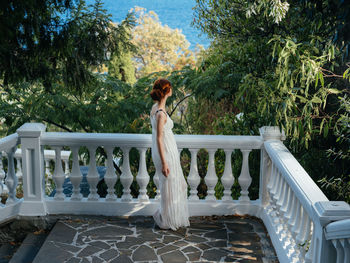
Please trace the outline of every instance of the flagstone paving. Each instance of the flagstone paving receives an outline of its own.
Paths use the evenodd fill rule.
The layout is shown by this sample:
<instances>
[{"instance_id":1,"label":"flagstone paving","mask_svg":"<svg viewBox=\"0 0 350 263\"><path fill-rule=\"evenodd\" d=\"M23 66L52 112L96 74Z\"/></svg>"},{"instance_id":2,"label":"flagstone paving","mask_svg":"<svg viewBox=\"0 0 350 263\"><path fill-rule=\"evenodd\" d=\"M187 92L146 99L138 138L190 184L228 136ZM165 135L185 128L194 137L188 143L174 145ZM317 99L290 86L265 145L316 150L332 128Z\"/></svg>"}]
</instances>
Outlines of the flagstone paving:
<instances>
[{"instance_id":1,"label":"flagstone paving","mask_svg":"<svg viewBox=\"0 0 350 263\"><path fill-rule=\"evenodd\" d=\"M33 262L38 263L44 262L57 263L68 262L66 263L108 262L115 263L120 262L124 263L133 262L164 262L168 263L177 262L266 262L277 263L278 261L273 247L262 222L254 217L228 216L202 217L190 217L190 227L180 229L176 231L159 229L155 224L152 217L120 217L74 216L60 216Z\"/></svg>"}]
</instances>

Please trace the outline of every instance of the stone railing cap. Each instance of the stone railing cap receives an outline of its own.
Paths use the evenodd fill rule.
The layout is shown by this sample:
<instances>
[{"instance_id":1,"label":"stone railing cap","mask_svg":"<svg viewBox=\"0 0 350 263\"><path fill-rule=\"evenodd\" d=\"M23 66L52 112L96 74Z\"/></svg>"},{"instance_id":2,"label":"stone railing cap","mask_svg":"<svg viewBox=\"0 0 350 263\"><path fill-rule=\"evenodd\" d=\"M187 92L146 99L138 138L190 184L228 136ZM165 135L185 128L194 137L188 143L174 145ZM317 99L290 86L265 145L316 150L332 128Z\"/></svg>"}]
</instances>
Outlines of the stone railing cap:
<instances>
[{"instance_id":1,"label":"stone railing cap","mask_svg":"<svg viewBox=\"0 0 350 263\"><path fill-rule=\"evenodd\" d=\"M264 140L282 140L282 141L286 139L286 138L283 128L281 131L280 127L276 126L264 126L260 128L259 129L260 134Z\"/></svg>"},{"instance_id":2,"label":"stone railing cap","mask_svg":"<svg viewBox=\"0 0 350 263\"><path fill-rule=\"evenodd\" d=\"M315 212L321 223L321 225L325 225L332 221L342 220L348 218L350 218L350 205L343 201L319 201L321 202L316 202L313 207Z\"/></svg>"},{"instance_id":3,"label":"stone railing cap","mask_svg":"<svg viewBox=\"0 0 350 263\"><path fill-rule=\"evenodd\" d=\"M21 127L17 129L17 132L20 137L39 137L43 131L44 133L46 129L46 127L44 124L40 123L26 123L21 126Z\"/></svg>"}]
</instances>

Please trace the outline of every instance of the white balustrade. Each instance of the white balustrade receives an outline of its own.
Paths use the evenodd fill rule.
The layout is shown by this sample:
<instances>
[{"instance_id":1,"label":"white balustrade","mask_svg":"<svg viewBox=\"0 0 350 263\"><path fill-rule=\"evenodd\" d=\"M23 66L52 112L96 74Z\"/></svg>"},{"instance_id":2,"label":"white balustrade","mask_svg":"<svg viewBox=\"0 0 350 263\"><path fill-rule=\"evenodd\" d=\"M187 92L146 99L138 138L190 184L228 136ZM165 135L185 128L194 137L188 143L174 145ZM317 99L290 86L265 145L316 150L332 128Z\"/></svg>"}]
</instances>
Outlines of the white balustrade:
<instances>
[{"instance_id":1,"label":"white balustrade","mask_svg":"<svg viewBox=\"0 0 350 263\"><path fill-rule=\"evenodd\" d=\"M108 188L107 192L106 201L113 201L117 200L117 197L114 192L115 192L115 188L114 187L117 181L117 176L113 163L113 153L114 147L112 146L107 146L103 147L105 148L107 154L107 158L106 160L107 164L107 168L106 173L104 177L105 182Z\"/></svg>"},{"instance_id":2,"label":"white balustrade","mask_svg":"<svg viewBox=\"0 0 350 263\"><path fill-rule=\"evenodd\" d=\"M74 201L78 201L82 200L82 195L80 192L80 184L82 180L82 176L79 164L78 154L79 150L79 147L77 146L73 146L72 149L72 162L73 160L72 166L72 170L69 177L73 187L72 192L72 194L70 200Z\"/></svg>"},{"instance_id":3,"label":"white balustrade","mask_svg":"<svg viewBox=\"0 0 350 263\"><path fill-rule=\"evenodd\" d=\"M189 174L187 178L187 181L190 187L190 193L189 200L199 200L197 187L200 183L200 177L198 173L197 161L197 157L198 149L189 149L191 154L191 161Z\"/></svg>"},{"instance_id":4,"label":"white balustrade","mask_svg":"<svg viewBox=\"0 0 350 263\"><path fill-rule=\"evenodd\" d=\"M261 136L185 135L175 135L180 155L182 149L188 149L191 154L190 170L187 179L190 191L188 199L190 215L200 215L247 214L260 217L264 223L277 253L280 262L325 263L325 255L333 255L330 262L349 262L349 226L345 225L336 233L336 224L350 217L350 206L342 202L330 202L289 151L282 143L284 136L277 127L264 127L260 130ZM152 147L151 134L101 134L45 132L45 125L30 123L21 127L16 135L0 139L0 153L5 150L8 154L9 164L8 176L4 173L0 161L0 192L7 185L10 196L6 205L0 207L0 222L16 215L77 214L120 215L152 215L160 204L159 178L161 171L156 171L152 179L157 188L155 198L150 198L147 194L147 186L150 180L146 163L147 150ZM249 170L249 155L252 150L261 150L259 200L250 200L248 190L252 182ZM43 148L47 146L55 149L55 168L53 177L56 187L55 197L46 196L43 190L44 173L49 167ZM15 199L15 179L13 152L19 141L20 137L22 151L23 197L20 201ZM108 189L106 198L101 198L97 192L97 185L100 179L97 169L96 151L97 147L103 147L107 154L105 164L107 168L104 178ZM197 154L200 148L207 150L209 155L207 169L204 180L208 190L205 200L199 200L197 189L201 181L197 161ZM90 194L86 199L79 191L83 177L80 170L78 154L80 147L87 147L90 159L87 178ZM238 182L241 188L240 200L232 200L231 189L235 179L232 170L231 156L234 150L241 150L243 158ZM217 200L215 190L218 180L215 169L215 154L218 149L225 151L224 171L220 180L224 189L222 200ZM129 156L131 147L138 149L140 156L136 180L140 190L137 198L132 197L130 188L135 178L131 172ZM113 150L117 147L121 149L123 162L121 169L120 182L124 188L121 198L116 198L115 187L118 177L113 166ZM71 198L65 198L62 187L67 173L73 186ZM68 146L72 152L72 168L69 174L69 163L63 159L61 149ZM17 205L14 210L11 203ZM20 173L20 165L16 171ZM62 159L64 164L64 171L62 165ZM17 164L21 163L17 158Z\"/></svg>"},{"instance_id":5,"label":"white balustrade","mask_svg":"<svg viewBox=\"0 0 350 263\"><path fill-rule=\"evenodd\" d=\"M18 201L16 197L16 189L18 180L17 179L15 171L14 158L14 154L16 150L17 146L11 148L6 151L7 155L8 163L8 170L5 183L9 191L8 194L8 198L6 202L6 203L10 204L14 203Z\"/></svg>"},{"instance_id":6,"label":"white balustrade","mask_svg":"<svg viewBox=\"0 0 350 263\"><path fill-rule=\"evenodd\" d=\"M89 153L89 157L90 159L89 164L89 168L88 172L87 179L89 186L89 190L90 192L88 196L88 200L91 201L97 201L99 198L99 196L97 192L97 185L99 181L99 176L96 165L96 146L90 146L88 147Z\"/></svg>"},{"instance_id":7,"label":"white balustrade","mask_svg":"<svg viewBox=\"0 0 350 263\"><path fill-rule=\"evenodd\" d=\"M325 227L325 238L332 243L333 246L336 252L336 255L335 255L337 263L346 263L350 262L350 218L348 219L341 220L334 222L332 222Z\"/></svg>"},{"instance_id":8,"label":"white balustrade","mask_svg":"<svg viewBox=\"0 0 350 263\"><path fill-rule=\"evenodd\" d=\"M138 173L136 177L137 183L139 184L140 188L139 193L140 191L139 200L143 202L145 201L149 201L149 198L147 194L147 186L149 182L149 175L147 171L146 160L146 152L147 148L138 148L139 152L140 152L139 167Z\"/></svg>"},{"instance_id":9,"label":"white balustrade","mask_svg":"<svg viewBox=\"0 0 350 263\"><path fill-rule=\"evenodd\" d=\"M54 183L55 181L56 190L55 197L54 195L55 200L64 200L65 196L63 192L63 186L65 178L65 174L64 176L62 165L61 158L60 150L61 152L61 147L55 147L56 157L55 163L55 167L53 177Z\"/></svg>"},{"instance_id":10,"label":"white balustrade","mask_svg":"<svg viewBox=\"0 0 350 263\"><path fill-rule=\"evenodd\" d=\"M252 179L249 172L249 154L251 150L243 149L241 149L241 151L243 155L242 167L240 177L239 175L238 181L241 187L241 194L240 199L239 197L240 202L249 202L250 200L249 195L248 197L249 192L248 189L252 181Z\"/></svg>"},{"instance_id":11,"label":"white balustrade","mask_svg":"<svg viewBox=\"0 0 350 263\"><path fill-rule=\"evenodd\" d=\"M234 178L232 173L232 169L231 156L233 150L225 150L225 166L223 176L221 177L221 181L224 187L224 195L222 199L224 201L232 201L231 193L232 194L231 188L234 182Z\"/></svg>"},{"instance_id":12,"label":"white balustrade","mask_svg":"<svg viewBox=\"0 0 350 263\"><path fill-rule=\"evenodd\" d=\"M216 175L214 160L216 149L208 149L209 155L209 159L208 164L207 173L205 177L205 181L208 188L207 193L207 195L205 200L210 201L215 201L216 199L215 195L215 191L214 189L218 181L218 179Z\"/></svg>"},{"instance_id":13,"label":"white balustrade","mask_svg":"<svg viewBox=\"0 0 350 263\"><path fill-rule=\"evenodd\" d=\"M122 173L120 177L120 180L123 186L123 194L121 198L122 201L131 201L132 197L130 193L131 192L130 187L133 181L133 176L131 172L130 167L129 154L130 148L126 147L124 147L122 148L123 154L123 158L124 156L123 162L123 166Z\"/></svg>"}]
</instances>

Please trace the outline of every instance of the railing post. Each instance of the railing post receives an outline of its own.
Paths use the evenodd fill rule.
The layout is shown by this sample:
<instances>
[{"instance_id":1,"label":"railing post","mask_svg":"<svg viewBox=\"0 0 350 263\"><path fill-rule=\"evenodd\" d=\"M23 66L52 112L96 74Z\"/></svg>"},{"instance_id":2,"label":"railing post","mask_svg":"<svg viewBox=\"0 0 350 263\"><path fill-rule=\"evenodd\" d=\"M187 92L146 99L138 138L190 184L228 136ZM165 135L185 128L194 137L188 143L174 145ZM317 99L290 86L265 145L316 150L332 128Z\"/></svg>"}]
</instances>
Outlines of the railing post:
<instances>
[{"instance_id":1,"label":"railing post","mask_svg":"<svg viewBox=\"0 0 350 263\"><path fill-rule=\"evenodd\" d=\"M20 209L20 215L46 215L45 194L45 187L44 166L43 149L40 144L40 138L42 133L46 131L46 125L39 123L26 123L20 127L17 131L21 142L22 156L23 189L23 202Z\"/></svg>"},{"instance_id":2,"label":"railing post","mask_svg":"<svg viewBox=\"0 0 350 263\"><path fill-rule=\"evenodd\" d=\"M263 207L267 205L268 201L268 195L267 186L271 172L271 162L266 151L265 150L263 145L261 149L260 173L260 179L259 198ZM273 140L284 141L285 137L283 130L281 133L279 126L264 126L259 129L260 135L264 141Z\"/></svg>"},{"instance_id":3,"label":"railing post","mask_svg":"<svg viewBox=\"0 0 350 263\"><path fill-rule=\"evenodd\" d=\"M313 255L311 255L313 260L311 261L314 263L331 263L336 262L337 254L336 256L336 251L331 242L331 240L326 240L324 228L331 222L345 219L350 218L350 206L346 202L342 201L323 201L321 202L317 202L312 206L313 214L314 230L313 228L312 247Z\"/></svg>"}]
</instances>

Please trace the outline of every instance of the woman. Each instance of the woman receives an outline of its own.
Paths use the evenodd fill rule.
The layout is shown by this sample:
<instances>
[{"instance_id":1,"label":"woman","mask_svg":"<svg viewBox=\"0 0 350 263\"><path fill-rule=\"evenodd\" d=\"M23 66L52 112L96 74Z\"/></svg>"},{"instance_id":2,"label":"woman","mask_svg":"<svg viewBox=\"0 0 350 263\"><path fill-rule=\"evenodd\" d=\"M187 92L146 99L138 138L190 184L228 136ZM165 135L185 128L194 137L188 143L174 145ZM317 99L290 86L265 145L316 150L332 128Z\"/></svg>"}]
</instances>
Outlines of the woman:
<instances>
[{"instance_id":1,"label":"woman","mask_svg":"<svg viewBox=\"0 0 350 263\"><path fill-rule=\"evenodd\" d=\"M160 191L161 197L160 202L160 206L153 216L156 223L161 229L169 229L176 230L180 227L184 227L189 226L187 196L187 184L184 178L182 169L180 163L180 158L173 132L172 133L173 122L165 110L166 101L172 94L172 87L170 82L165 79L158 79L154 84L151 94L152 99L157 102L153 106L150 115L152 130L152 156L156 169L156 173L159 173Z\"/></svg>"}]
</instances>

